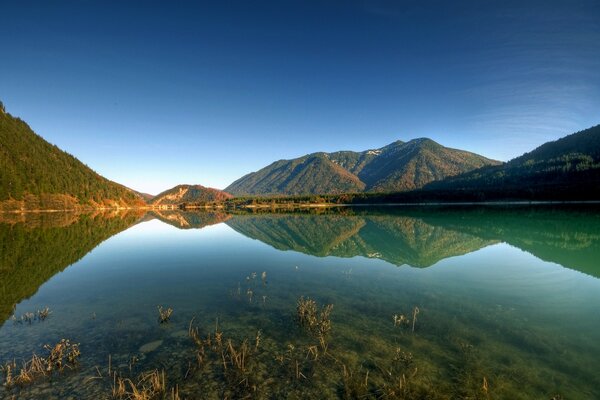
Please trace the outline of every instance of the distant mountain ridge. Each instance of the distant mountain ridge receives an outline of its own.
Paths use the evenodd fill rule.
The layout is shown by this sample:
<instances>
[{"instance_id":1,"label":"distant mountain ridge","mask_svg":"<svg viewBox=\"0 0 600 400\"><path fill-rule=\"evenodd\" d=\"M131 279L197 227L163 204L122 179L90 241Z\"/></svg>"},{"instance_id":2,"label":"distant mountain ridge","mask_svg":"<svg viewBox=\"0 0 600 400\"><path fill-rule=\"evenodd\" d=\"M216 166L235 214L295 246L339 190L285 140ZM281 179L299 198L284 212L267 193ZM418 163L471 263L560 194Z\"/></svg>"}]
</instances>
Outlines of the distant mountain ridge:
<instances>
[{"instance_id":1,"label":"distant mountain ridge","mask_svg":"<svg viewBox=\"0 0 600 400\"><path fill-rule=\"evenodd\" d=\"M246 175L228 186L225 191L237 196L250 195L267 195L336 194L355 192L397 192L418 189L431 182L453 176L485 166L497 165L501 163L470 152L445 147L426 137L407 142L397 141L381 148L368 150L362 152L344 151L329 153L319 152L288 160L279 160L260 170Z\"/></svg>"},{"instance_id":2,"label":"distant mountain ridge","mask_svg":"<svg viewBox=\"0 0 600 400\"><path fill-rule=\"evenodd\" d=\"M194 185L182 184L162 192L152 198L148 203L154 207L167 206L199 205L224 201L233 197L232 195L223 191L217 189L205 187L201 185Z\"/></svg>"},{"instance_id":3,"label":"distant mountain ridge","mask_svg":"<svg viewBox=\"0 0 600 400\"><path fill-rule=\"evenodd\" d=\"M505 194L514 193L519 196L526 192L539 193L553 192L574 195L578 192L587 192L588 196L594 191L599 191L600 181L600 125L595 126L547 143L502 165L490 166L455 176L439 182L433 182L424 188L429 191L479 191L483 194L493 191L499 191Z\"/></svg>"},{"instance_id":4,"label":"distant mountain ridge","mask_svg":"<svg viewBox=\"0 0 600 400\"><path fill-rule=\"evenodd\" d=\"M145 205L145 201L131 189L102 177L70 154L49 143L37 134L22 120L14 117L5 111L4 106L0 102L0 210L34 210L51 209L62 210L86 208L102 208L133 207Z\"/></svg>"}]
</instances>

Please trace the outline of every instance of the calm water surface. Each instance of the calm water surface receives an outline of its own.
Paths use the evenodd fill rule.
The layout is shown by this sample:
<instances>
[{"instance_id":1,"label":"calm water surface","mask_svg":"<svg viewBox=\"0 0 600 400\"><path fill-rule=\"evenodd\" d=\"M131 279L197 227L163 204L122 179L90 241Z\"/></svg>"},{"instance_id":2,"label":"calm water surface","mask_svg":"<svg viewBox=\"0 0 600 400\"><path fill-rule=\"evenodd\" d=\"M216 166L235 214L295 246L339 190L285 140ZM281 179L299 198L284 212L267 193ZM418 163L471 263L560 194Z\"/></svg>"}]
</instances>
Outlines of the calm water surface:
<instances>
[{"instance_id":1,"label":"calm water surface","mask_svg":"<svg viewBox=\"0 0 600 400\"><path fill-rule=\"evenodd\" d=\"M26 386L0 389L1 398L111 398L112 374L132 378L149 369L165 370L168 388L177 387L181 398L337 398L600 399L600 213L593 209L561 208L489 208L439 209L346 209L297 214L153 213L146 214L5 216L0 226L0 362L29 359L33 353L44 355L43 346L67 338L80 344L82 354L78 368ZM249 349L246 371L237 375L223 367L218 350L198 362L196 347L187 334L191 319L203 337L219 331L236 346L248 339ZM333 304L326 352L296 320L296 304L301 296L313 298L320 305ZM47 306L53 311L48 319L28 324L11 319ZM158 323L158 305L174 309L170 323ZM405 315L411 322L395 326L393 315ZM414 308L419 310L412 330Z\"/></svg>"}]
</instances>

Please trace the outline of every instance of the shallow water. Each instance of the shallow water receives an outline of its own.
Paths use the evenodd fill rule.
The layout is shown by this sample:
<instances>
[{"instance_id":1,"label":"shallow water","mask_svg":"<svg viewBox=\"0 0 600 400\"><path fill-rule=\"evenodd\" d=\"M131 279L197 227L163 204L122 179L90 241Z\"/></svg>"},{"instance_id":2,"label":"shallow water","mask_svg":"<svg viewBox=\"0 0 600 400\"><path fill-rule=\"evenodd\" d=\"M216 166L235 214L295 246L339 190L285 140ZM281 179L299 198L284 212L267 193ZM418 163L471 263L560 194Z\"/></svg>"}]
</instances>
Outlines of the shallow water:
<instances>
[{"instance_id":1,"label":"shallow water","mask_svg":"<svg viewBox=\"0 0 600 400\"><path fill-rule=\"evenodd\" d=\"M0 389L0 398L110 398L112 382L107 369L124 377L133 377L144 371L164 368L169 388L177 386L181 398L351 398L356 397L549 399L558 394L566 399L600 398L600 237L600 213L592 209L545 207L339 209L287 214L163 213L82 216L64 215L23 217L0 223L0 292L1 296L0 362L25 359L65 337L80 344L82 354L78 367L22 387ZM192 318L203 337L217 330L236 344L249 339L248 369L236 376L220 362L220 349L199 365L188 330ZM321 305L334 304L326 349L296 321L296 303L301 296L313 298ZM53 311L47 320L19 323L9 318L13 313L16 317L48 306ZM170 322L159 324L157 305L174 309ZM411 323L395 326L393 315L405 314ZM419 310L413 332L411 320L416 306ZM262 339L256 347L257 331Z\"/></svg>"}]
</instances>

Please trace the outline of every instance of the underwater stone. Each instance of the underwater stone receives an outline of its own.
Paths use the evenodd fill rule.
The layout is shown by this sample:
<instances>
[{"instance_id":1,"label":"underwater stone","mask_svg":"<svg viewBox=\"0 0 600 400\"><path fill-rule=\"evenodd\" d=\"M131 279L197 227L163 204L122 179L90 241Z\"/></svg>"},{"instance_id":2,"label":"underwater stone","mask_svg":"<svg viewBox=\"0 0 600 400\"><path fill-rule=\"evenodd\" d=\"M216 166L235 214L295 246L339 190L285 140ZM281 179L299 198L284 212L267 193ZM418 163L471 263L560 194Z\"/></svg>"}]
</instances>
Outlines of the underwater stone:
<instances>
[{"instance_id":1,"label":"underwater stone","mask_svg":"<svg viewBox=\"0 0 600 400\"><path fill-rule=\"evenodd\" d=\"M143 345L138 350L142 353L149 353L154 351L159 348L162 344L164 340L158 340L156 341L150 342Z\"/></svg>"}]
</instances>

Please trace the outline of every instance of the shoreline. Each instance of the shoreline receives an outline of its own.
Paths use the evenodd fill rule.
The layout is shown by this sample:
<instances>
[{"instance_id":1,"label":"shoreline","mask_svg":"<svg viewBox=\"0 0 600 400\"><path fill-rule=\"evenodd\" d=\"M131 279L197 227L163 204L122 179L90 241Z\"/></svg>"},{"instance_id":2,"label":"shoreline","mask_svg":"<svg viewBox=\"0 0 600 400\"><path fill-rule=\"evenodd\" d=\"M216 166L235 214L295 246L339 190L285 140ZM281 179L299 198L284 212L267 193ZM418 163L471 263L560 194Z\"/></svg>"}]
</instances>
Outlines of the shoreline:
<instances>
[{"instance_id":1,"label":"shoreline","mask_svg":"<svg viewBox=\"0 0 600 400\"><path fill-rule=\"evenodd\" d=\"M539 205L595 205L600 204L600 200L584 200L580 201L498 201L476 202L439 202L405 203L343 203L339 204L329 203L314 203L308 204L304 203L284 204L253 204L230 207L223 205L186 207L182 208L177 207L165 208L148 206L142 207L116 207L66 209L0 210L0 214L46 213L56 213L71 212L84 213L98 211L135 211L139 210L152 211L186 211L219 209L217 210L238 209L280 209L303 208L323 208L346 207L417 207L440 206L508 206Z\"/></svg>"}]
</instances>

